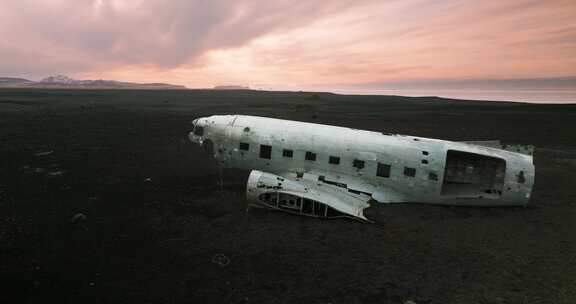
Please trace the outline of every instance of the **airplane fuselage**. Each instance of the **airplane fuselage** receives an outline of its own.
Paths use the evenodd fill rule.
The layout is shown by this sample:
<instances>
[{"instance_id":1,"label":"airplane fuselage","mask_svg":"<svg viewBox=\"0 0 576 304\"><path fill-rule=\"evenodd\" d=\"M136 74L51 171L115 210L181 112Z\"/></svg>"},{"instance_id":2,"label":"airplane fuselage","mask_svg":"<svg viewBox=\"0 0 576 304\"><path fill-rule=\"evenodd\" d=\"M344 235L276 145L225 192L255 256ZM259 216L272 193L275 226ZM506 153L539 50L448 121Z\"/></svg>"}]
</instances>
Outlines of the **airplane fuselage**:
<instances>
[{"instance_id":1,"label":"airplane fuselage","mask_svg":"<svg viewBox=\"0 0 576 304\"><path fill-rule=\"evenodd\" d=\"M223 167L262 171L289 178L312 180L322 184L339 187L350 192L368 196L381 203L409 202L456 205L495 206L524 205L529 201L535 173L532 156L479 145L411 136L392 135L343 127L251 116L233 115L223 115L200 118L194 121L195 129L189 136L192 141L200 144L212 154Z\"/></svg>"}]
</instances>

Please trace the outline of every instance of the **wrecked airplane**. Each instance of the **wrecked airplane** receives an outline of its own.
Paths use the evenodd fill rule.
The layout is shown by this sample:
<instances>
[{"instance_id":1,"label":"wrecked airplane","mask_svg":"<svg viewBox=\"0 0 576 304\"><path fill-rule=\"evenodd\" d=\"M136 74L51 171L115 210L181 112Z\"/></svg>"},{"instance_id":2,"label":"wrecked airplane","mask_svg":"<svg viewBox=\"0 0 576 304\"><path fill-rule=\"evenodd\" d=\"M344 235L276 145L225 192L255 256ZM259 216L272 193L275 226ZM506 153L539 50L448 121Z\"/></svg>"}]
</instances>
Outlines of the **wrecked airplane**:
<instances>
[{"instance_id":1,"label":"wrecked airplane","mask_svg":"<svg viewBox=\"0 0 576 304\"><path fill-rule=\"evenodd\" d=\"M369 202L390 203L422 203L467 206L511 206L528 204L533 186L535 171L531 146L503 146L497 141L456 142L411 136L393 135L342 127L261 117L237 115L218 115L195 119L189 137L191 141L200 145L218 161L223 168L235 168L251 170L247 184L247 199L251 204L297 214L318 217L352 217L366 220L363 211L370 206Z\"/></svg>"}]
</instances>

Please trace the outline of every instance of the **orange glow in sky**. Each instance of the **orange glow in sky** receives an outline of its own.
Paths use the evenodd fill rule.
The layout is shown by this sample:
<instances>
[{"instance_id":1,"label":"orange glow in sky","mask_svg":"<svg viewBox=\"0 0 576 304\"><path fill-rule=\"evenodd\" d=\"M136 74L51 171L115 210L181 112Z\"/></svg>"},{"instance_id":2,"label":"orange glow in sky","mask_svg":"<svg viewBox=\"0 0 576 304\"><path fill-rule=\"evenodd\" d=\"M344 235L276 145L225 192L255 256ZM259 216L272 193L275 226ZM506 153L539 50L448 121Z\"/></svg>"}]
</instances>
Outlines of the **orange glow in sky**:
<instances>
[{"instance_id":1,"label":"orange glow in sky","mask_svg":"<svg viewBox=\"0 0 576 304\"><path fill-rule=\"evenodd\" d=\"M162 1L148 0L0 0L0 76L21 76L36 79L50 74L61 73L83 79L111 79L140 82L163 82L186 85L191 88L211 87L215 85L249 85L254 88L300 90L381 90L408 86L441 87L443 83L488 87L496 85L495 80L503 80L500 90L516 80L530 79L532 85L541 83L549 89L576 90L576 0L441 1L421 0L385 1L355 0L298 1L284 0L187 0Z\"/></svg>"}]
</instances>

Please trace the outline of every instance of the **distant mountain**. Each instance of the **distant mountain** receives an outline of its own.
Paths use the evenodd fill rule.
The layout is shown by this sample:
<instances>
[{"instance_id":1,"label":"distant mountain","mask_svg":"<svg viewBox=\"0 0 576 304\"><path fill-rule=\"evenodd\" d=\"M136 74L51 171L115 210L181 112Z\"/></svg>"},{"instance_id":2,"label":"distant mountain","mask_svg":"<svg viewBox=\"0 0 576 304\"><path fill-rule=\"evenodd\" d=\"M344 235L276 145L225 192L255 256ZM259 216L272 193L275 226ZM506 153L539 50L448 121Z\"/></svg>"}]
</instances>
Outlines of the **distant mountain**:
<instances>
[{"instance_id":1,"label":"distant mountain","mask_svg":"<svg viewBox=\"0 0 576 304\"><path fill-rule=\"evenodd\" d=\"M32 81L22 78L4 77L0 77L0 86L5 85L12 85L10 84L18 85L22 84L33 83Z\"/></svg>"},{"instance_id":2,"label":"distant mountain","mask_svg":"<svg viewBox=\"0 0 576 304\"><path fill-rule=\"evenodd\" d=\"M82 82L81 80L76 80L67 76L63 75L53 75L45 78L40 81L40 83L47 84L74 84Z\"/></svg>"},{"instance_id":3,"label":"distant mountain","mask_svg":"<svg viewBox=\"0 0 576 304\"><path fill-rule=\"evenodd\" d=\"M20 78L0 77L0 88L40 88L83 89L156 89L169 90L188 89L184 86L161 83L139 83L123 82L112 80L77 80L64 75L54 75L45 78L38 82L31 81L26 79Z\"/></svg>"},{"instance_id":4,"label":"distant mountain","mask_svg":"<svg viewBox=\"0 0 576 304\"><path fill-rule=\"evenodd\" d=\"M227 85L226 85L219 85L221 86L216 86L212 89L217 90L250 90L250 87L246 86Z\"/></svg>"}]
</instances>

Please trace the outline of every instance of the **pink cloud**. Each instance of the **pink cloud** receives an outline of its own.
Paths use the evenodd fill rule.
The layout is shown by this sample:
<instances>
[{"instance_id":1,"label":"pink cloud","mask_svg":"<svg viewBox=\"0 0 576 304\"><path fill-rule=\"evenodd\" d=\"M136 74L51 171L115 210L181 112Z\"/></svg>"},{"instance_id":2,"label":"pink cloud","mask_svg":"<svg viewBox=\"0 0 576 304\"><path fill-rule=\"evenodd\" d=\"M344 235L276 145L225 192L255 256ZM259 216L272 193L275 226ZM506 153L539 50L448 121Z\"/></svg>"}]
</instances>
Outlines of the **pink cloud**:
<instances>
[{"instance_id":1,"label":"pink cloud","mask_svg":"<svg viewBox=\"0 0 576 304\"><path fill-rule=\"evenodd\" d=\"M3 11L0 15L5 19L0 28L5 48L17 48L31 52L55 52L61 49L67 49L103 63L127 64L150 64L171 68L193 60L209 50L242 46L255 38L274 31L283 30L306 25L314 19L350 5L354 1L334 0L315 2L272 1L258 0L254 1L192 0L157 1L153 0L127 1L98 0L90 1L67 0L55 1L29 0L15 1L6 1L2 5ZM77 58L80 62L86 58ZM39 45L42 49L36 50Z\"/></svg>"},{"instance_id":2,"label":"pink cloud","mask_svg":"<svg viewBox=\"0 0 576 304\"><path fill-rule=\"evenodd\" d=\"M576 76L576 26L576 2L559 0L542 1L522 0L500 1L442 1L422 0L388 1L365 0L361 1L337 0L318 1L264 0L181 0L165 1L143 0L99 0L89 1L67 0L0 0L0 73L39 77L51 72L61 72L89 78L111 78L136 81L164 81L199 87L230 83L247 84L256 83L268 88L305 88L411 81L417 84L424 80L554 78Z\"/></svg>"}]
</instances>

